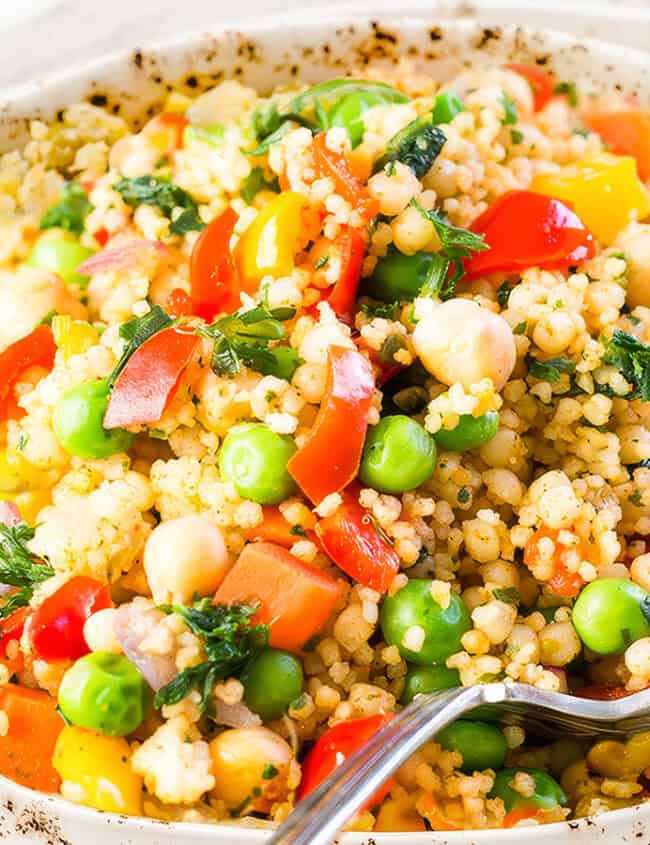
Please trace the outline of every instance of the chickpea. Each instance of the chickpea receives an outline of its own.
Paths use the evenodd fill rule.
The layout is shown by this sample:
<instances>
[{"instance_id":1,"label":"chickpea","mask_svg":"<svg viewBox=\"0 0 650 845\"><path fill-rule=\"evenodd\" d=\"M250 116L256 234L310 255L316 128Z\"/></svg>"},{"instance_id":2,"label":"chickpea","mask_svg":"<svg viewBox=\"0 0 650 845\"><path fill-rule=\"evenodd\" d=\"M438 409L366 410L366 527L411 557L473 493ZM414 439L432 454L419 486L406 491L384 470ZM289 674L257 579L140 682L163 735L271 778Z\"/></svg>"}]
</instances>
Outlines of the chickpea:
<instances>
[{"instance_id":1,"label":"chickpea","mask_svg":"<svg viewBox=\"0 0 650 845\"><path fill-rule=\"evenodd\" d=\"M122 648L114 630L114 624L116 608L106 608L91 615L86 621L83 628L83 632L84 638L89 648L93 651L106 651L118 654L122 653Z\"/></svg>"},{"instance_id":2,"label":"chickpea","mask_svg":"<svg viewBox=\"0 0 650 845\"><path fill-rule=\"evenodd\" d=\"M260 794L245 810L269 810L269 801L275 802L283 799L289 790L295 787L299 779L298 764L294 761L291 749L287 742L267 727L225 730L209 744L213 763L213 773L216 779L215 796L224 801L229 808L239 807L259 790ZM270 767L278 771L274 777L268 778Z\"/></svg>"},{"instance_id":3,"label":"chickpea","mask_svg":"<svg viewBox=\"0 0 650 845\"><path fill-rule=\"evenodd\" d=\"M455 298L429 308L416 325L413 336L414 347L426 369L440 381L449 386L459 381L466 389L486 378L490 378L498 391L503 387L514 369L517 357L515 341L510 327L501 317L470 300Z\"/></svg>"},{"instance_id":4,"label":"chickpea","mask_svg":"<svg viewBox=\"0 0 650 845\"><path fill-rule=\"evenodd\" d=\"M231 564L221 531L206 519L198 516L185 516L160 523L149 536L144 551L144 566L154 600L157 604L174 603L186 604L191 601L194 594L207 595L214 593L224 578Z\"/></svg>"}]
</instances>

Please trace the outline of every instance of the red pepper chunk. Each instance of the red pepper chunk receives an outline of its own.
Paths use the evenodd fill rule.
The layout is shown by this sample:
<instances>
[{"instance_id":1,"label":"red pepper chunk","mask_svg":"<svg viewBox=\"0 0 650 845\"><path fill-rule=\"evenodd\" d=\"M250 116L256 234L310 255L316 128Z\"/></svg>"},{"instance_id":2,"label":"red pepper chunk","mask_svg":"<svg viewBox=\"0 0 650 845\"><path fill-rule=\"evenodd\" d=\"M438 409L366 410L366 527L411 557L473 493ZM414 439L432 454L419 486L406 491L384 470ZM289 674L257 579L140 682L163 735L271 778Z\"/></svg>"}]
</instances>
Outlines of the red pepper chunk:
<instances>
[{"instance_id":1,"label":"red pepper chunk","mask_svg":"<svg viewBox=\"0 0 650 845\"><path fill-rule=\"evenodd\" d=\"M366 250L366 241L362 233L356 229L348 229L343 233L338 241L341 265L339 276L327 300L337 317L349 324L353 323L358 290L361 278L361 272Z\"/></svg>"},{"instance_id":2,"label":"red pepper chunk","mask_svg":"<svg viewBox=\"0 0 650 845\"><path fill-rule=\"evenodd\" d=\"M345 156L328 148L326 141L326 133L321 133L313 139L312 148L317 178L329 178L333 180L336 193L343 197L361 217L364 223L368 223L377 215L379 208L379 202L371 197L366 187L354 172Z\"/></svg>"},{"instance_id":3,"label":"red pepper chunk","mask_svg":"<svg viewBox=\"0 0 650 845\"><path fill-rule=\"evenodd\" d=\"M33 615L29 628L29 633L35 655L45 661L76 660L90 651L83 634L83 628L86 621L93 613L113 606L108 587L92 578L85 576L75 576L46 599Z\"/></svg>"},{"instance_id":4,"label":"red pepper chunk","mask_svg":"<svg viewBox=\"0 0 650 845\"><path fill-rule=\"evenodd\" d=\"M553 98L556 82L554 76L550 73L537 65L528 63L507 63L505 67L523 77L529 84L532 90L534 98L534 111L537 112L544 108L547 103Z\"/></svg>"},{"instance_id":5,"label":"red pepper chunk","mask_svg":"<svg viewBox=\"0 0 650 845\"><path fill-rule=\"evenodd\" d=\"M603 140L615 154L633 156L636 160L640 178L644 181L650 179L650 112L642 109L630 108L611 111L596 112L586 115L585 122L588 128L600 135Z\"/></svg>"},{"instance_id":6,"label":"red pepper chunk","mask_svg":"<svg viewBox=\"0 0 650 845\"><path fill-rule=\"evenodd\" d=\"M370 515L363 509L358 500L359 486L354 484L343 493L343 502L332 515L321 519L316 526L316 532L326 553L344 572L356 581L381 593L386 593L399 569L400 559L396 552L381 535L375 526Z\"/></svg>"},{"instance_id":7,"label":"red pepper chunk","mask_svg":"<svg viewBox=\"0 0 650 845\"><path fill-rule=\"evenodd\" d=\"M595 250L593 236L569 206L557 199L530 191L511 191L498 198L471 226L472 231L482 234L489 249L474 254L465 263L466 278L471 279L493 273L517 273L531 266L536 266L545 269L559 269L579 264L594 255Z\"/></svg>"},{"instance_id":8,"label":"red pepper chunk","mask_svg":"<svg viewBox=\"0 0 650 845\"><path fill-rule=\"evenodd\" d=\"M173 130L174 136L174 142L176 149L182 149L184 142L184 130L189 125L189 121L183 114L172 112L167 112L159 114L159 122L165 127Z\"/></svg>"},{"instance_id":9,"label":"red pepper chunk","mask_svg":"<svg viewBox=\"0 0 650 845\"><path fill-rule=\"evenodd\" d=\"M184 331L177 327L170 327L159 332L143 343L133 354L120 374L111 394L103 423L106 429L121 428L158 422L175 395L185 371L192 359L199 344L199 338L192 332Z\"/></svg>"},{"instance_id":10,"label":"red pepper chunk","mask_svg":"<svg viewBox=\"0 0 650 845\"><path fill-rule=\"evenodd\" d=\"M331 346L329 353L328 386L317 417L307 440L289 460L288 469L293 478L313 503L318 504L328 495L338 492L347 486L356 476L360 462L368 425L368 416L372 403L374 391L374 380L371 366L365 358L355 350Z\"/></svg>"},{"instance_id":11,"label":"red pepper chunk","mask_svg":"<svg viewBox=\"0 0 650 845\"><path fill-rule=\"evenodd\" d=\"M364 745L391 719L393 714L376 714L368 717L339 723L328 730L321 736L306 757L302 766L302 778L297 794L298 800L302 800L322 784L328 776ZM388 780L367 802L365 809L375 806L385 798L392 786L392 780Z\"/></svg>"},{"instance_id":12,"label":"red pepper chunk","mask_svg":"<svg viewBox=\"0 0 650 845\"><path fill-rule=\"evenodd\" d=\"M205 228L194 245L190 259L190 276L193 313L210 323L218 313L231 313L240 306L240 284L236 268L230 248L230 242L238 217L233 208L228 208Z\"/></svg>"},{"instance_id":13,"label":"red pepper chunk","mask_svg":"<svg viewBox=\"0 0 650 845\"><path fill-rule=\"evenodd\" d=\"M56 348L51 329L46 325L39 325L28 335L14 342L0 353L0 422L23 415L22 409L18 406L14 392L14 388L26 371L32 367L41 367L49 371L53 368Z\"/></svg>"}]
</instances>

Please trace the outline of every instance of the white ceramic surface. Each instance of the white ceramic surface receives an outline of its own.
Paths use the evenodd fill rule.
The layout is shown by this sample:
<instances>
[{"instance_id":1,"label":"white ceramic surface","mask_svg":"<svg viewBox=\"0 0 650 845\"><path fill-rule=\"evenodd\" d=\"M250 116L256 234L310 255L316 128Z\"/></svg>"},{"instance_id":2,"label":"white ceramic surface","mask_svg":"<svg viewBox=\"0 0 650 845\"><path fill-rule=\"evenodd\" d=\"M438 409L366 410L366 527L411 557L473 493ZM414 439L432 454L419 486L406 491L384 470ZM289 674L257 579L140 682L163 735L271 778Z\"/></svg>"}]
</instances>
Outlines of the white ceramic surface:
<instances>
[{"instance_id":1,"label":"white ceramic surface","mask_svg":"<svg viewBox=\"0 0 650 845\"><path fill-rule=\"evenodd\" d=\"M467 7L453 15L449 6L430 7L426 17L376 15L372 26L362 12L338 16L330 12L293 14L278 27L278 18L244 23L229 29L130 51L62 72L48 79L34 77L0 103L0 139L6 145L20 137L26 116L51 116L59 107L87 95L101 94L134 119L164 94L165 83L197 74L200 83L209 76L234 75L246 82L265 88L290 78L292 72L312 82L371 57L389 61L406 50L441 80L468 63L487 65L514 58L526 61L545 59L561 78L583 78L597 91L619 85L623 91L636 93L643 102L650 103L650 61L645 53L549 32L533 32L511 27L502 28L472 21ZM209 842L215 845L261 845L268 837L268 832L231 826L178 825L102 814L72 805L59 798L36 794L0 778L0 842L45 845L186 845ZM346 845L513 845L524 840L539 845L592 845L596 843L650 843L650 804L560 825L509 831L406 834L349 834L342 838ZM635 27L634 15L617 15L619 36L627 25L631 38ZM535 24L549 24L542 11L537 12ZM500 23L509 18L501 5ZM514 11L509 20L519 22Z\"/></svg>"}]
</instances>

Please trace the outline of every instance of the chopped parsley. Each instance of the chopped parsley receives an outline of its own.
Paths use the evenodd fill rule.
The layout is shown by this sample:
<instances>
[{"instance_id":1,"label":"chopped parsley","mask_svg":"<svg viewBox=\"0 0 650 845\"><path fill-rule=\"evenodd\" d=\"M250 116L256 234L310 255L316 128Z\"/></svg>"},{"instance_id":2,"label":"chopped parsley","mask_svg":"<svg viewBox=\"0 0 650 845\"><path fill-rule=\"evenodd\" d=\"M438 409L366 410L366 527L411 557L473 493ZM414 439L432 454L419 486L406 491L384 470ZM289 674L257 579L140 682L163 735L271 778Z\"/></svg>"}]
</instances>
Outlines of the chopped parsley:
<instances>
[{"instance_id":1,"label":"chopped parsley","mask_svg":"<svg viewBox=\"0 0 650 845\"><path fill-rule=\"evenodd\" d=\"M633 393L627 394L626 398L650 401L650 345L643 343L633 336L616 328L611 338L605 342L605 354L603 358L604 363L614 366L633 387Z\"/></svg>"},{"instance_id":2,"label":"chopped parsley","mask_svg":"<svg viewBox=\"0 0 650 845\"><path fill-rule=\"evenodd\" d=\"M636 490L627 497L632 504L637 507L641 506L642 502L642 496L640 490Z\"/></svg>"},{"instance_id":3,"label":"chopped parsley","mask_svg":"<svg viewBox=\"0 0 650 845\"><path fill-rule=\"evenodd\" d=\"M470 257L472 253L490 249L484 242L483 235L477 234L466 229L452 225L444 217L442 213L435 210L425 210L415 198L411 203L423 217L432 223L441 244L441 251L434 254L427 278L418 295L446 300L453 296L457 285L464 275L464 260Z\"/></svg>"},{"instance_id":4,"label":"chopped parsley","mask_svg":"<svg viewBox=\"0 0 650 845\"><path fill-rule=\"evenodd\" d=\"M511 141L513 145L518 145L522 143L524 139L524 135L521 131L513 129L510 132Z\"/></svg>"},{"instance_id":5,"label":"chopped parsley","mask_svg":"<svg viewBox=\"0 0 650 845\"><path fill-rule=\"evenodd\" d=\"M320 257L314 266L314 269L317 270L321 269L328 264L330 258L329 254L325 254Z\"/></svg>"},{"instance_id":6,"label":"chopped parsley","mask_svg":"<svg viewBox=\"0 0 650 845\"><path fill-rule=\"evenodd\" d=\"M178 703L193 689L200 691L202 708L208 704L214 685L225 677L235 675L241 671L249 660L267 645L269 633L268 625L251 625L251 619L257 611L257 607L245 605L213 605L211 598L207 597L195 601L192 606L173 605L161 608L166 612L180 615L193 633L200 638L207 657L205 662L181 671L172 681L157 692L154 702L157 708Z\"/></svg>"},{"instance_id":7,"label":"chopped parsley","mask_svg":"<svg viewBox=\"0 0 650 845\"><path fill-rule=\"evenodd\" d=\"M469 490L465 487L461 487L458 492L457 497L457 501L462 504L466 504L470 499L471 494Z\"/></svg>"},{"instance_id":8,"label":"chopped parsley","mask_svg":"<svg viewBox=\"0 0 650 845\"><path fill-rule=\"evenodd\" d=\"M283 308L270 311L260 306L250 310L237 312L221 318L211 325L199 328L199 333L214 340L211 367L217 375L235 376L240 372L242 363L254 370L265 375L273 375L290 381L300 361L297 351L288 345L270 346L272 342L283 340L286 334L283 322L294 317L295 309Z\"/></svg>"},{"instance_id":9,"label":"chopped parsley","mask_svg":"<svg viewBox=\"0 0 650 845\"><path fill-rule=\"evenodd\" d=\"M39 228L43 230L54 228L60 228L78 235L84 231L85 219L92 209L86 190L78 183L71 181L64 184L59 201L47 211L40 221Z\"/></svg>"},{"instance_id":10,"label":"chopped parsley","mask_svg":"<svg viewBox=\"0 0 650 845\"><path fill-rule=\"evenodd\" d=\"M514 101L506 92L502 92L501 101L504 111L504 116L501 121L502 125L509 126L517 124L518 120L518 115L516 105Z\"/></svg>"},{"instance_id":11,"label":"chopped parsley","mask_svg":"<svg viewBox=\"0 0 650 845\"><path fill-rule=\"evenodd\" d=\"M34 538L35 530L24 522L19 522L12 526L0 523L0 583L19 588L15 593L8 594L1 599L0 612L0 619L4 619L18 608L28 605L33 595L35 586L52 577L56 572L51 566L31 552L26 545Z\"/></svg>"},{"instance_id":12,"label":"chopped parsley","mask_svg":"<svg viewBox=\"0 0 650 845\"><path fill-rule=\"evenodd\" d=\"M399 307L399 302L386 303L374 301L366 301L361 303L360 308L361 312L369 319L378 318L383 318L391 320L395 320Z\"/></svg>"},{"instance_id":13,"label":"chopped parsley","mask_svg":"<svg viewBox=\"0 0 650 845\"><path fill-rule=\"evenodd\" d=\"M553 93L557 95L566 95L570 106L573 107L577 107L579 102L576 84L574 82L562 81L555 86Z\"/></svg>"},{"instance_id":14,"label":"chopped parsley","mask_svg":"<svg viewBox=\"0 0 650 845\"><path fill-rule=\"evenodd\" d=\"M497 289L497 301L502 309L506 308L511 293L515 286L515 284L509 282L505 282Z\"/></svg>"},{"instance_id":15,"label":"chopped parsley","mask_svg":"<svg viewBox=\"0 0 650 845\"><path fill-rule=\"evenodd\" d=\"M519 591L513 587L495 589L491 592L494 598L505 603L515 605L519 602L520 598Z\"/></svg>"},{"instance_id":16,"label":"chopped parsley","mask_svg":"<svg viewBox=\"0 0 650 845\"><path fill-rule=\"evenodd\" d=\"M513 333L517 335L525 334L527 330L527 321L523 321L514 326Z\"/></svg>"},{"instance_id":17,"label":"chopped parsley","mask_svg":"<svg viewBox=\"0 0 650 845\"><path fill-rule=\"evenodd\" d=\"M125 178L114 185L113 189L119 193L125 203L134 208L145 205L156 207L170 220L170 233L174 235L183 235L188 231L202 229L204 225L198 215L198 205L189 193L179 186L166 179L151 175L147 175L135 178ZM172 220L172 214L177 207L182 210L180 215Z\"/></svg>"},{"instance_id":18,"label":"chopped parsley","mask_svg":"<svg viewBox=\"0 0 650 845\"><path fill-rule=\"evenodd\" d=\"M529 354L526 357L526 361L530 374L538 379L552 383L557 383L560 379L562 373L571 373L575 372L576 366L576 362L570 359L562 357L557 357L542 361Z\"/></svg>"},{"instance_id":19,"label":"chopped parsley","mask_svg":"<svg viewBox=\"0 0 650 845\"><path fill-rule=\"evenodd\" d=\"M109 386L113 386L132 355L145 341L162 330L171 326L173 321L160 305L155 305L144 317L137 317L121 325L119 331L120 336L126 343L123 351L109 379Z\"/></svg>"},{"instance_id":20,"label":"chopped parsley","mask_svg":"<svg viewBox=\"0 0 650 845\"><path fill-rule=\"evenodd\" d=\"M248 205L252 204L257 194L264 190L279 192L280 188L277 177L267 180L263 167L255 167L243 181L240 192L242 198Z\"/></svg>"},{"instance_id":21,"label":"chopped parsley","mask_svg":"<svg viewBox=\"0 0 650 845\"><path fill-rule=\"evenodd\" d=\"M263 780L270 780L277 776L279 770L271 763L267 763L263 770L262 775Z\"/></svg>"}]
</instances>

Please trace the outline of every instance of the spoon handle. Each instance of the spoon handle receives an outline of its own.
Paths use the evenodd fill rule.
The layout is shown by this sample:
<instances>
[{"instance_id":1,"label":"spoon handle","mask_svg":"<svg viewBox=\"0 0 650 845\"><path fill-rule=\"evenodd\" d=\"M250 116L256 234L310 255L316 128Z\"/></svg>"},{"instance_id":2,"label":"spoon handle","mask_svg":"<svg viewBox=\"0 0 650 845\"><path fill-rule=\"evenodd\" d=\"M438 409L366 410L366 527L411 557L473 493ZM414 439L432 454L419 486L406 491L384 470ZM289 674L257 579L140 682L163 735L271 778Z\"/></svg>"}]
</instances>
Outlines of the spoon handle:
<instances>
[{"instance_id":1,"label":"spoon handle","mask_svg":"<svg viewBox=\"0 0 650 845\"><path fill-rule=\"evenodd\" d=\"M355 754L339 767L311 794L301 801L270 841L268 845L329 845L336 834L398 768L427 740L464 713L483 703L503 701L507 694L502 684L493 684L488 687L482 686L455 689L419 696L406 708L394 717Z\"/></svg>"}]
</instances>

